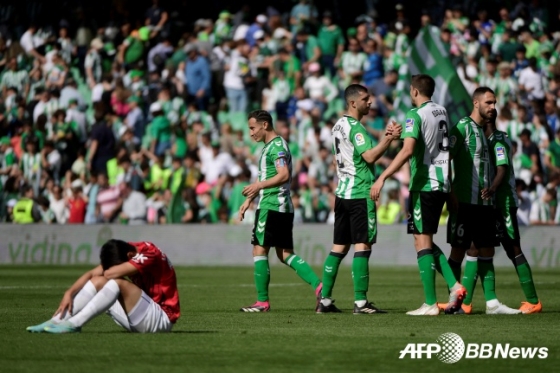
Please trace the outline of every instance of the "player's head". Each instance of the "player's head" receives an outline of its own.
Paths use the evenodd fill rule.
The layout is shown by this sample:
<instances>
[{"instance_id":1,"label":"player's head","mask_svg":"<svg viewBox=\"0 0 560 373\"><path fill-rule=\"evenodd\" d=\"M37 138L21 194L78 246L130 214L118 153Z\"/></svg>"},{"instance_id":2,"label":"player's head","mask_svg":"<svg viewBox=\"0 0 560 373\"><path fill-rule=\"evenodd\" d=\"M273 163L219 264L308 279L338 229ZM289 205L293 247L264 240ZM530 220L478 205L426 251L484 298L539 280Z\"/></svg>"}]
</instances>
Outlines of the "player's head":
<instances>
[{"instance_id":1,"label":"player's head","mask_svg":"<svg viewBox=\"0 0 560 373\"><path fill-rule=\"evenodd\" d=\"M494 91L488 87L478 87L474 92L472 96L474 108L474 111L486 122L496 118L497 114L496 109L496 97Z\"/></svg>"},{"instance_id":2,"label":"player's head","mask_svg":"<svg viewBox=\"0 0 560 373\"><path fill-rule=\"evenodd\" d=\"M430 76L425 74L419 74L415 75L412 75L411 79L410 92L411 100L413 105L417 106L422 103L431 98L435 90L435 83L434 79Z\"/></svg>"},{"instance_id":3,"label":"player's head","mask_svg":"<svg viewBox=\"0 0 560 373\"><path fill-rule=\"evenodd\" d=\"M136 248L128 243L121 240L111 239L104 244L101 249L100 255L100 259L103 270L107 270L113 266L121 264L126 262L136 254Z\"/></svg>"},{"instance_id":4,"label":"player's head","mask_svg":"<svg viewBox=\"0 0 560 373\"><path fill-rule=\"evenodd\" d=\"M260 142L264 141L266 136L266 131L273 131L273 120L269 112L262 110L255 110L250 113L248 117L248 126L250 131L250 135L255 141Z\"/></svg>"},{"instance_id":5,"label":"player's head","mask_svg":"<svg viewBox=\"0 0 560 373\"><path fill-rule=\"evenodd\" d=\"M367 88L359 84L350 84L345 90L344 95L346 103L348 107L348 111L356 112L361 115L367 115L372 102L372 99L369 93Z\"/></svg>"}]
</instances>

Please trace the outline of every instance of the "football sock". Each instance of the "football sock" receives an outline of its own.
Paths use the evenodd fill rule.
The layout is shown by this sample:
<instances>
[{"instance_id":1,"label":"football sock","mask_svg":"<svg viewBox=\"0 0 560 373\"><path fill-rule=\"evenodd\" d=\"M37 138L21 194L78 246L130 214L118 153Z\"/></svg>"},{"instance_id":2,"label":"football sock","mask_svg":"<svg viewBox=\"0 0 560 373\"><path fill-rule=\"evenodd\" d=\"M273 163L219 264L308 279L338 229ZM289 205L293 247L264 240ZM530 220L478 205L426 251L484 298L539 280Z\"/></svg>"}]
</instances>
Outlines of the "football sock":
<instances>
[{"instance_id":1,"label":"football sock","mask_svg":"<svg viewBox=\"0 0 560 373\"><path fill-rule=\"evenodd\" d=\"M288 256L285 262L288 266L295 270L296 274L304 281L309 284L315 289L318 287L321 282L320 280L309 265L309 264L295 254Z\"/></svg>"},{"instance_id":2,"label":"football sock","mask_svg":"<svg viewBox=\"0 0 560 373\"><path fill-rule=\"evenodd\" d=\"M355 301L363 301L367 300L367 294L369 286L369 258L371 254L371 249L366 251L359 251L355 252L352 264L352 276L353 280L355 297Z\"/></svg>"},{"instance_id":3,"label":"football sock","mask_svg":"<svg viewBox=\"0 0 560 373\"><path fill-rule=\"evenodd\" d=\"M515 264L521 287L528 302L534 304L538 304L538 298L536 290L534 285L532 273L530 266L525 257L523 253L514 258L515 260Z\"/></svg>"},{"instance_id":4,"label":"football sock","mask_svg":"<svg viewBox=\"0 0 560 373\"><path fill-rule=\"evenodd\" d=\"M444 254L436 244L432 244L432 252L434 259L436 270L441 273L449 289L452 288L459 279L457 279L455 274ZM459 277L460 273L461 267L459 263Z\"/></svg>"},{"instance_id":5,"label":"football sock","mask_svg":"<svg viewBox=\"0 0 560 373\"><path fill-rule=\"evenodd\" d=\"M329 298L332 296L332 292L336 279L338 272L339 267L346 254L331 251L327 257L325 261L323 272L323 283L322 294L321 294L323 298Z\"/></svg>"},{"instance_id":6,"label":"football sock","mask_svg":"<svg viewBox=\"0 0 560 373\"><path fill-rule=\"evenodd\" d=\"M254 256L254 279L257 292L257 301L265 302L269 300L268 295L268 290L270 279L269 261L267 256Z\"/></svg>"},{"instance_id":7,"label":"football sock","mask_svg":"<svg viewBox=\"0 0 560 373\"><path fill-rule=\"evenodd\" d=\"M478 257L478 272L481 282L483 289L485 299L487 302L497 298L495 291L495 274L493 262L493 257Z\"/></svg>"},{"instance_id":8,"label":"football sock","mask_svg":"<svg viewBox=\"0 0 560 373\"><path fill-rule=\"evenodd\" d=\"M81 327L95 317L107 311L118 299L120 292L119 286L115 280L109 280L105 285L83 308L83 309L68 320L70 323L76 327Z\"/></svg>"},{"instance_id":9,"label":"football sock","mask_svg":"<svg viewBox=\"0 0 560 373\"><path fill-rule=\"evenodd\" d=\"M478 257L473 257L466 255L466 263L462 281L463 286L466 288L467 293L463 303L466 305L470 305L473 297L477 279L478 261Z\"/></svg>"},{"instance_id":10,"label":"football sock","mask_svg":"<svg viewBox=\"0 0 560 373\"><path fill-rule=\"evenodd\" d=\"M58 314L52 317L51 321L56 323L70 319L74 315L81 311L88 302L96 295L97 291L95 287L91 281L88 281L83 287L75 296L73 299L72 310L72 314L66 312L63 316L62 314Z\"/></svg>"},{"instance_id":11,"label":"football sock","mask_svg":"<svg viewBox=\"0 0 560 373\"><path fill-rule=\"evenodd\" d=\"M437 300L436 296L435 285L435 267L434 256L432 253L432 249L428 248L427 249L423 249L417 252L417 258L420 275L420 278L422 282L425 296L425 303L431 306L435 304Z\"/></svg>"},{"instance_id":12,"label":"football sock","mask_svg":"<svg viewBox=\"0 0 560 373\"><path fill-rule=\"evenodd\" d=\"M450 267L453 273L456 280L456 281L460 282L461 278L461 262L456 261L450 257L448 259L449 268Z\"/></svg>"}]
</instances>

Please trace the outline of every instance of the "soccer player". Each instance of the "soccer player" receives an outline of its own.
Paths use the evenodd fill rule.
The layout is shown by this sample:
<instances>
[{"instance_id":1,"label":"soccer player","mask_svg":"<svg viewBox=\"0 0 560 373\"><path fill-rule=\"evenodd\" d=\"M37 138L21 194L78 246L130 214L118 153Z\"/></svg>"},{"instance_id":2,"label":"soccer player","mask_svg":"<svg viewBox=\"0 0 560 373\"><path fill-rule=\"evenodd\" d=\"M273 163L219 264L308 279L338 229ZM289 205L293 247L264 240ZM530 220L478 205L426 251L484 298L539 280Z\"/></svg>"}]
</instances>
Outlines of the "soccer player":
<instances>
[{"instance_id":1,"label":"soccer player","mask_svg":"<svg viewBox=\"0 0 560 373\"><path fill-rule=\"evenodd\" d=\"M105 243L101 248L100 257L101 264L84 274L66 291L58 308L51 319L39 325L28 327L28 331L37 333L44 332L59 334L80 332L83 325L97 316L107 312L117 324L131 332L147 333L170 332L180 315L180 306L175 271L167 256L155 245L149 242L128 242L112 239Z\"/></svg>"},{"instance_id":2,"label":"soccer player","mask_svg":"<svg viewBox=\"0 0 560 373\"><path fill-rule=\"evenodd\" d=\"M435 80L428 75L421 74L411 76L410 94L412 103L415 107L407 113L404 131L401 136L404 140L403 147L389 166L378 178L371 189L371 199L378 200L385 180L396 172L410 159L410 169L411 175L409 188L410 192L408 208L408 234L413 234L421 280L424 288L425 302L419 309L407 312L408 315L438 315L440 311L437 304L435 281L435 272L436 268L443 276L450 291L450 297L445 313L454 313L460 308L465 295L465 289L456 279L442 251L433 241L433 235L437 233L441 212L449 194L450 186L449 173L448 116L445 108L431 101L435 88Z\"/></svg>"},{"instance_id":3,"label":"soccer player","mask_svg":"<svg viewBox=\"0 0 560 373\"><path fill-rule=\"evenodd\" d=\"M250 113L248 119L248 125L251 137L256 141L265 143L260 156L258 167L258 180L244 188L242 192L246 199L239 211L239 218L242 222L245 213L255 198L259 197L252 237L254 268L254 277L257 293L257 301L252 305L239 309L243 312L268 312L270 308L268 289L270 278L268 254L271 247L275 247L276 253L281 262L294 269L300 278L312 286L318 300L322 285L320 280L308 264L294 253L293 244L293 228L294 210L290 194L290 190L292 170L292 159L287 142L274 130L272 117L267 111L257 110Z\"/></svg>"},{"instance_id":4,"label":"soccer player","mask_svg":"<svg viewBox=\"0 0 560 373\"><path fill-rule=\"evenodd\" d=\"M372 99L366 87L358 84L352 84L346 88L345 93L348 114L338 120L332 129L333 149L337 166L338 185L335 191L335 215L333 247L324 264L322 297L316 308L316 313L341 312L335 305L331 296L340 264L353 243L355 250L352 266L352 274L354 285L354 314L372 314L385 312L375 307L367 298L369 283L369 258L371 254L371 246L376 242L377 228L375 203L369 198L371 187L375 177L374 165L387 149L392 141L400 138L402 127L394 123L390 124L382 141L374 148L370 137L360 121L369 111Z\"/></svg>"},{"instance_id":5,"label":"soccer player","mask_svg":"<svg viewBox=\"0 0 560 373\"><path fill-rule=\"evenodd\" d=\"M496 98L494 93L489 87L479 87L474 92L472 97L474 107L471 115L460 120L456 126L451 129L449 138L450 154L453 161L455 178L453 178L450 202L450 215L448 223L448 241L451 245L450 263L454 268L460 267L465 250L467 257L462 283L468 291L462 306L456 313L470 313L473 293L477 275L481 278L486 304L486 314L515 314L520 312L499 302L495 292L495 275L493 261L496 232L495 214L491 199L486 198L493 177L488 142L484 132L484 125L496 118Z\"/></svg>"},{"instance_id":6,"label":"soccer player","mask_svg":"<svg viewBox=\"0 0 560 373\"><path fill-rule=\"evenodd\" d=\"M494 120L490 120L486 125L485 134L489 142L491 162L495 170L495 176L491 186L483 192L482 198L487 199L494 198L496 217L497 237L499 241L494 245L499 246L500 242L515 268L523 291L526 298L519 309L524 314L541 313L542 305L537 295L530 266L522 251L521 247L517 216L518 201L513 164L512 144L506 133L498 130ZM467 308L470 314L471 309Z\"/></svg>"}]
</instances>

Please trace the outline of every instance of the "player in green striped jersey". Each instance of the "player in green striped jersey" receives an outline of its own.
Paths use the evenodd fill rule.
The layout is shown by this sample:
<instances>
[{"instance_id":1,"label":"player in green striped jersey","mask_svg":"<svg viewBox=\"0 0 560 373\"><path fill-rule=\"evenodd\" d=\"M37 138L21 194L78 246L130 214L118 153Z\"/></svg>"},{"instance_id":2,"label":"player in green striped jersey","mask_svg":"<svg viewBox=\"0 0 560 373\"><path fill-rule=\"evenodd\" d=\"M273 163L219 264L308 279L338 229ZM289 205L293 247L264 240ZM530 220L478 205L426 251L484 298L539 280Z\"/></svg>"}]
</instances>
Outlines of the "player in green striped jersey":
<instances>
[{"instance_id":1,"label":"player in green striped jersey","mask_svg":"<svg viewBox=\"0 0 560 373\"><path fill-rule=\"evenodd\" d=\"M320 280L308 264L294 253L293 244L293 226L294 212L290 192L292 168L292 159L287 142L274 131L272 117L267 111L257 110L250 113L248 119L248 125L251 137L256 141L265 143L260 155L258 167L258 181L245 187L241 193L247 198L239 210L239 219L243 220L244 215L254 199L259 197L252 237L254 268L254 277L257 293L257 301L250 306L241 308L241 312L268 312L270 308L268 289L270 277L268 254L271 247L275 247L276 253L280 261L292 268L306 282L312 286L318 299L322 287Z\"/></svg>"},{"instance_id":2,"label":"player in green striped jersey","mask_svg":"<svg viewBox=\"0 0 560 373\"><path fill-rule=\"evenodd\" d=\"M496 98L494 93L489 87L478 87L473 94L473 110L470 116L464 118L451 130L450 143L450 153L453 161L454 171L450 203L450 215L448 223L448 241L452 247L449 263L456 271L457 280L460 275L460 264L466 251L467 261L462 282L468 291L463 306L458 313L468 313L472 308L471 303L477 276L481 277L486 304L486 314L514 314L520 312L499 303L495 291L495 277L493 261L496 227L492 202L487 196L493 177L488 144L483 127L490 121L496 121Z\"/></svg>"},{"instance_id":3,"label":"player in green striped jersey","mask_svg":"<svg viewBox=\"0 0 560 373\"><path fill-rule=\"evenodd\" d=\"M388 126L386 136L375 148L370 137L360 121L369 111L372 99L366 87L354 83L345 89L345 99L348 106L348 114L338 120L332 130L333 148L337 168L338 184L335 194L335 215L333 247L324 264L322 298L316 308L316 313L341 312L333 303L331 296L340 263L354 243L355 251L352 268L355 295L354 314L365 314L384 313L367 300L367 293L369 285L369 260L372 245L376 240L377 228L375 204L369 197L370 188L374 180L374 165L387 149L392 141L399 138L402 131L401 126L393 123Z\"/></svg>"},{"instance_id":4,"label":"player in green striped jersey","mask_svg":"<svg viewBox=\"0 0 560 373\"><path fill-rule=\"evenodd\" d=\"M403 148L387 168L379 177L371 189L371 198L377 201L386 179L402 168L409 158L411 178L410 185L408 233L413 234L419 269L425 295L425 302L419 309L407 312L408 315L418 316L427 315L437 316L440 311L437 304L435 284L435 274L436 268L444 277L450 290L450 298L446 308L446 313L454 313L460 309L466 290L456 279L442 251L433 241L433 236L437 231L443 206L448 198L450 185L449 176L448 118L446 109L430 100L436 87L434 79L428 75L421 74L411 76L410 97L415 108L407 112L405 129L401 136L404 140Z\"/></svg>"}]
</instances>

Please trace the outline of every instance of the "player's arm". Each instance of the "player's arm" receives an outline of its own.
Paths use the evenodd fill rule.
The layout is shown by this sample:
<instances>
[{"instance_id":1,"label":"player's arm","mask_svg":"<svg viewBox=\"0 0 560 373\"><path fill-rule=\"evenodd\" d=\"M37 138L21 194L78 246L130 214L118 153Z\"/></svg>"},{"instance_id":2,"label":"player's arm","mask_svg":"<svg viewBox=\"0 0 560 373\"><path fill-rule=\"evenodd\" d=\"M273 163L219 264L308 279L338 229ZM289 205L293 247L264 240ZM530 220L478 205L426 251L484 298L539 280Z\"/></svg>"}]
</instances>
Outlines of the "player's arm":
<instances>
[{"instance_id":1,"label":"player's arm","mask_svg":"<svg viewBox=\"0 0 560 373\"><path fill-rule=\"evenodd\" d=\"M64 315L68 312L72 313L73 298L85 285L85 284L95 276L103 276L103 269L101 265L98 266L89 271L88 271L75 281L73 285L65 292L57 310L55 311L54 315L60 314Z\"/></svg>"},{"instance_id":2,"label":"player's arm","mask_svg":"<svg viewBox=\"0 0 560 373\"><path fill-rule=\"evenodd\" d=\"M403 147L400 151L395 158L381 175L377 179L371 188L370 193L370 198L375 201L379 199L380 193L386 179L402 168L402 167L407 161L413 153L416 142L415 138L410 137L404 139Z\"/></svg>"},{"instance_id":3,"label":"player's arm","mask_svg":"<svg viewBox=\"0 0 560 373\"><path fill-rule=\"evenodd\" d=\"M103 272L103 276L109 279L115 279L133 275L139 272L135 266L129 262L125 262L118 265L112 267Z\"/></svg>"},{"instance_id":4,"label":"player's arm","mask_svg":"<svg viewBox=\"0 0 560 373\"><path fill-rule=\"evenodd\" d=\"M290 180L290 174L285 151L279 151L276 153L275 166L277 171L276 175L266 180L258 181L252 184L245 187L242 192L243 195L249 198L254 199L262 189L272 188L277 187L284 184Z\"/></svg>"},{"instance_id":5,"label":"player's arm","mask_svg":"<svg viewBox=\"0 0 560 373\"><path fill-rule=\"evenodd\" d=\"M377 146L371 148L372 142L365 130L360 130L351 136L351 140L353 143L355 148L361 155L364 160L369 164L375 163L387 150L393 140L399 139L402 131L402 127L393 121L384 137Z\"/></svg>"},{"instance_id":6,"label":"player's arm","mask_svg":"<svg viewBox=\"0 0 560 373\"><path fill-rule=\"evenodd\" d=\"M465 133L464 126L460 122L450 130L449 143L449 155L448 172L450 183L450 190L448 204L448 211L453 212L457 211L458 207L458 200L454 190L453 181L453 168L452 161L456 156L462 145L465 139Z\"/></svg>"},{"instance_id":7,"label":"player's arm","mask_svg":"<svg viewBox=\"0 0 560 373\"><path fill-rule=\"evenodd\" d=\"M509 157L507 153L506 148L503 143L497 142L491 150L493 153L494 165L496 168L496 174L492 183L489 188L484 188L481 192L481 197L484 199L490 199L495 192L502 183L505 177L507 169L509 165Z\"/></svg>"}]
</instances>

